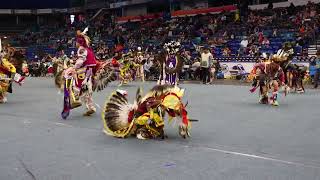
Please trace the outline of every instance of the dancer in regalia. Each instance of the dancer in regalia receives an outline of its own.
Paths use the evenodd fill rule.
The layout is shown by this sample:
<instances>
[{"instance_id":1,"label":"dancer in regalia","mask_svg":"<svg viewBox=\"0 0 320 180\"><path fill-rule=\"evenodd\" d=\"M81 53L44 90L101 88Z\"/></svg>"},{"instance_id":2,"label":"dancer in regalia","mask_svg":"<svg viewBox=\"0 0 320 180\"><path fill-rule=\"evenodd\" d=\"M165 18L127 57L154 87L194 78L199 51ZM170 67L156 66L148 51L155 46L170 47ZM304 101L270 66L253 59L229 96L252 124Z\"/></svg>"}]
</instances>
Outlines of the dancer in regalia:
<instances>
[{"instance_id":1,"label":"dancer in regalia","mask_svg":"<svg viewBox=\"0 0 320 180\"><path fill-rule=\"evenodd\" d=\"M285 87L285 93L287 92L287 88L285 84L285 75L280 65L272 61L272 58L271 61L263 62L256 64L253 69L253 73L254 77L252 86L254 87L250 90L253 93L255 90L259 88L259 103L264 104L270 104L274 106L279 106L278 98L279 90L281 86ZM268 95L271 90L271 96ZM277 58L276 56L273 58Z\"/></svg>"},{"instance_id":2,"label":"dancer in regalia","mask_svg":"<svg viewBox=\"0 0 320 180\"><path fill-rule=\"evenodd\" d=\"M21 74L17 73L17 69L24 69L23 62L19 63L17 63L17 68L14 64L9 61L12 60L18 60L12 58L15 53L15 49L10 47L6 53L2 51L1 38L0 41L0 103L6 103L7 101L7 93L11 93L13 92L12 87L12 82L18 83L20 86L24 81L25 77L20 75Z\"/></svg>"},{"instance_id":3,"label":"dancer in regalia","mask_svg":"<svg viewBox=\"0 0 320 180\"><path fill-rule=\"evenodd\" d=\"M64 82L63 74L64 70L65 70L72 65L71 61L65 53L64 50L63 46L59 46L57 50L56 56L53 58L52 58L49 56L51 59L53 64L55 84L59 89L63 90Z\"/></svg>"},{"instance_id":4,"label":"dancer in regalia","mask_svg":"<svg viewBox=\"0 0 320 180\"><path fill-rule=\"evenodd\" d=\"M190 121L186 109L186 105L181 102L184 95L184 90L176 86L162 85L158 85L151 89L146 95L142 96L140 88L138 89L135 102L132 104L128 103L127 92L122 90L117 90L111 94L111 97L106 102L102 114L102 118L104 125L104 132L111 136L124 138L133 135L140 139L146 139L165 138L166 136L164 132L165 122L165 116L168 116L168 121L170 122L176 118L180 123L179 126L179 134L184 138L189 137Z\"/></svg>"},{"instance_id":5,"label":"dancer in regalia","mask_svg":"<svg viewBox=\"0 0 320 180\"><path fill-rule=\"evenodd\" d=\"M129 52L125 54L122 54L122 57L120 61L120 84L119 86L125 85L132 81L136 78L136 74L137 70L140 65L134 62L134 56L132 52Z\"/></svg>"},{"instance_id":6,"label":"dancer in regalia","mask_svg":"<svg viewBox=\"0 0 320 180\"><path fill-rule=\"evenodd\" d=\"M138 47L136 52L135 53L135 61L137 65L136 75L138 79L139 77L143 83L145 81L144 66L145 62L146 64L146 59L144 57L144 53L143 55L142 48L140 47Z\"/></svg>"},{"instance_id":7,"label":"dancer in regalia","mask_svg":"<svg viewBox=\"0 0 320 180\"><path fill-rule=\"evenodd\" d=\"M303 82L304 78L307 73L308 68L306 66L292 63L292 53L290 49L286 48L278 50L277 54L273 56L272 61L280 65L284 72L285 76L285 82L288 87L298 93L304 93L305 91L304 85Z\"/></svg>"},{"instance_id":8,"label":"dancer in regalia","mask_svg":"<svg viewBox=\"0 0 320 180\"><path fill-rule=\"evenodd\" d=\"M65 80L64 89L64 108L62 114L62 118L65 119L68 117L70 110L79 107L84 103L86 106L86 112L82 115L89 116L96 112L95 105L93 101L92 94L94 91L98 91L103 89L110 82L114 80L114 72L108 66L108 62L98 62L95 58L94 52L90 46L90 40L86 33L88 29L86 28L85 32L77 31L77 41L76 45L78 49L77 54L77 59L74 66L69 68L65 70L64 75Z\"/></svg>"},{"instance_id":9,"label":"dancer in regalia","mask_svg":"<svg viewBox=\"0 0 320 180\"><path fill-rule=\"evenodd\" d=\"M160 71L160 76L158 82L158 84L162 84L161 85L165 84L174 85L178 85L179 75L182 69L183 63L183 59L180 54L180 43L175 41L171 41L171 42L165 44L164 47L165 52L163 52L159 54L155 57L156 60L160 62L160 67L161 67Z\"/></svg>"}]
</instances>

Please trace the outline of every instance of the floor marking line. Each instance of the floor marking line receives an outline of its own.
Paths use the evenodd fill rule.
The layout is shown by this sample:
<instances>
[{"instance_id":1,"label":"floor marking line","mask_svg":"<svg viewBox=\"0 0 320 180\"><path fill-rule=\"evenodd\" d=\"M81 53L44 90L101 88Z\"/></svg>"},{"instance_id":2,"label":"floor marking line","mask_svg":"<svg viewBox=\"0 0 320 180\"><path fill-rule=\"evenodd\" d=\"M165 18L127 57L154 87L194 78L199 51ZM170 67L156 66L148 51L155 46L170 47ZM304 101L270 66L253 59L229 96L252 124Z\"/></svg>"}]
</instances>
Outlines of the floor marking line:
<instances>
[{"instance_id":1,"label":"floor marking line","mask_svg":"<svg viewBox=\"0 0 320 180\"><path fill-rule=\"evenodd\" d=\"M58 126L63 126L67 127L74 128L74 126L63 123L58 122L54 123L54 124Z\"/></svg>"},{"instance_id":2,"label":"floor marking line","mask_svg":"<svg viewBox=\"0 0 320 180\"><path fill-rule=\"evenodd\" d=\"M30 169L29 169L23 161L22 159L18 158L18 160L21 164L23 168L33 180L37 180L37 179Z\"/></svg>"},{"instance_id":3,"label":"floor marking line","mask_svg":"<svg viewBox=\"0 0 320 180\"><path fill-rule=\"evenodd\" d=\"M225 150L208 147L202 146L188 146L188 145L185 147L190 147L207 149L210 150L223 153L225 154L229 154L234 155L247 157L251 158L260 159L264 160L277 162L286 164L298 166L312 168L320 169L320 166L311 165L295 162L278 159L274 158L261 156L252 154L243 153L232 151Z\"/></svg>"}]
</instances>

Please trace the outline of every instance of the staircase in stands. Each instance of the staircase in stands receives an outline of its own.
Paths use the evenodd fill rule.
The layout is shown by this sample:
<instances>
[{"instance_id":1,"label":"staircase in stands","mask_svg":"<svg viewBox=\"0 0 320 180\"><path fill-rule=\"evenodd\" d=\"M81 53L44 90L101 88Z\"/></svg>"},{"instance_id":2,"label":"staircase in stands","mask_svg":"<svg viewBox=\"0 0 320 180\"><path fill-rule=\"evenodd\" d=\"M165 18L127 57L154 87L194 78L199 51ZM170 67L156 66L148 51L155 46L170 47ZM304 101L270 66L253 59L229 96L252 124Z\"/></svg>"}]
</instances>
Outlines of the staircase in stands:
<instances>
[{"instance_id":1,"label":"staircase in stands","mask_svg":"<svg viewBox=\"0 0 320 180\"><path fill-rule=\"evenodd\" d=\"M310 45L308 49L308 55L309 57L313 57L316 56L316 53L319 48L320 50L320 38L319 38L315 41L316 42L312 44L314 45Z\"/></svg>"}]
</instances>

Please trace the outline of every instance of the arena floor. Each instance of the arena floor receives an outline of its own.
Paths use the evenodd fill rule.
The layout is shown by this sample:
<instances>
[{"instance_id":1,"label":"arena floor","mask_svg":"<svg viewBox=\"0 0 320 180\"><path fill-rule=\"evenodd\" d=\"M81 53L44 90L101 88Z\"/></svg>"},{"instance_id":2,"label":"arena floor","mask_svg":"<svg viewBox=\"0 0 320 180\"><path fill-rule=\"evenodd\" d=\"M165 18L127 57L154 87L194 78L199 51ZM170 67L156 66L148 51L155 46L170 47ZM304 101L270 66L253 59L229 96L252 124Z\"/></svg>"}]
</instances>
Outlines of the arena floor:
<instances>
[{"instance_id":1,"label":"arena floor","mask_svg":"<svg viewBox=\"0 0 320 180\"><path fill-rule=\"evenodd\" d=\"M320 90L308 90L305 95L291 94L286 97L280 96L281 107L273 107L257 104L257 95L250 94L247 86L186 84L181 86L187 88L185 99L189 101L188 108L191 118L200 120L194 123L191 132L192 138L186 140L179 137L176 128L171 125L167 127L169 139L162 141L151 140L141 141L134 138L118 139L104 135L102 131L102 124L99 113L90 118L82 118L82 108L71 112L71 116L65 121L60 119L60 114L62 107L62 95L54 88L53 81L45 78L30 79L20 88L15 88L15 94L9 96L9 103L0 105L0 180L121 180L125 179L154 180L174 180L178 179L189 180L311 180L320 179ZM103 106L104 101L111 91L118 87L112 83L106 90L93 96L98 105ZM123 88L128 90L132 96L140 84L136 83ZM147 83L142 86L146 89L152 87L153 83Z\"/></svg>"}]
</instances>

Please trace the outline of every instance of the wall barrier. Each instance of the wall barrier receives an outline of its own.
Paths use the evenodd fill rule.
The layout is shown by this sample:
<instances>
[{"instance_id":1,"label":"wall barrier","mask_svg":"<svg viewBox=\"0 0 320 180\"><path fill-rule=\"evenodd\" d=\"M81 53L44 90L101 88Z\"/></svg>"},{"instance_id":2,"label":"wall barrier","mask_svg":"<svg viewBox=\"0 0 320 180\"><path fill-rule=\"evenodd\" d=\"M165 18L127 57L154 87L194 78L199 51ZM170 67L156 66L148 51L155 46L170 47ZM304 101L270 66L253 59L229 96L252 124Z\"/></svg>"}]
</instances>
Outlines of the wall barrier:
<instances>
[{"instance_id":1,"label":"wall barrier","mask_svg":"<svg viewBox=\"0 0 320 180\"><path fill-rule=\"evenodd\" d=\"M220 13L224 11L229 12L234 11L238 8L236 6L230 5L231 6L226 6L209 8L205 8L188 10L184 10L174 11L171 13L171 17L192 16L194 16L200 14L213 14ZM115 20L119 23L122 23L130 21L132 22L136 21L140 21L143 19L154 19L158 18L163 17L164 13L157 13L155 14L151 14L136 16L129 16L119 17Z\"/></svg>"}]
</instances>

